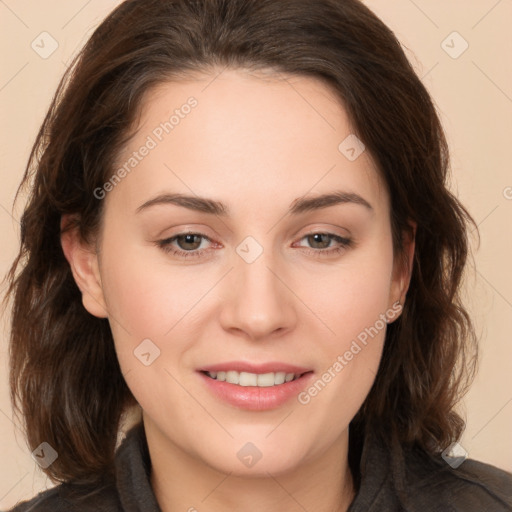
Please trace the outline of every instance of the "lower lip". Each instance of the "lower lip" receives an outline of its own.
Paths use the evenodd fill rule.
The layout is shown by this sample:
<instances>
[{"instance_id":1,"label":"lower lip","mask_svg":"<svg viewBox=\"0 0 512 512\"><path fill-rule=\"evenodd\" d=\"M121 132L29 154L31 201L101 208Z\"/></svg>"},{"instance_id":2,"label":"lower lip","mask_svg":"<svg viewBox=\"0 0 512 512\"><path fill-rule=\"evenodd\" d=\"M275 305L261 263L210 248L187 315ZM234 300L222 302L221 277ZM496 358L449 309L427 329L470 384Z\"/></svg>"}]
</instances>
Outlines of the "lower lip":
<instances>
[{"instance_id":1,"label":"lower lip","mask_svg":"<svg viewBox=\"0 0 512 512\"><path fill-rule=\"evenodd\" d=\"M245 387L214 379L199 371L199 374L205 383L215 396L232 405L239 408L248 410L261 411L274 409L283 405L291 399L297 396L307 385L313 376L313 372L306 373L297 379L289 382L274 386L267 387L249 386Z\"/></svg>"}]
</instances>

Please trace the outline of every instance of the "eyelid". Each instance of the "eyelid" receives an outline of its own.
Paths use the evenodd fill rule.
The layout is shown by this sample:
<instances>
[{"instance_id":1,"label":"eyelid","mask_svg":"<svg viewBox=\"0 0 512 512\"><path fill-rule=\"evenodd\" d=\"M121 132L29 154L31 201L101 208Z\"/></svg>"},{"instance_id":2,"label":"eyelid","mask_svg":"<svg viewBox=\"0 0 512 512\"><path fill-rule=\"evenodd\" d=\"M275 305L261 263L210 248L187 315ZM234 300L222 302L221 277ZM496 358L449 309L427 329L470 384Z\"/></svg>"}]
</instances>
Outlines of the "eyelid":
<instances>
[{"instance_id":1,"label":"eyelid","mask_svg":"<svg viewBox=\"0 0 512 512\"><path fill-rule=\"evenodd\" d=\"M215 230L202 223L195 224L193 223L189 224L177 223L174 225L168 225L163 229L160 230L153 235L155 238L162 239L166 239L171 238L175 236L189 234L194 234L201 235L210 239L219 236ZM211 235L207 235L206 232L212 233ZM163 234L165 233L171 233L169 234Z\"/></svg>"},{"instance_id":2,"label":"eyelid","mask_svg":"<svg viewBox=\"0 0 512 512\"><path fill-rule=\"evenodd\" d=\"M314 223L300 229L294 233L293 238L302 238L305 236L317 233L328 234L339 236L343 238L351 238L352 235L349 229L340 226L336 224L328 223Z\"/></svg>"},{"instance_id":3,"label":"eyelid","mask_svg":"<svg viewBox=\"0 0 512 512\"><path fill-rule=\"evenodd\" d=\"M302 236L298 237L298 242L302 241L308 237L316 235L325 235L331 238L332 239L338 239L347 242L351 241L351 238L334 233L327 231L312 231L314 232L309 232Z\"/></svg>"}]
</instances>

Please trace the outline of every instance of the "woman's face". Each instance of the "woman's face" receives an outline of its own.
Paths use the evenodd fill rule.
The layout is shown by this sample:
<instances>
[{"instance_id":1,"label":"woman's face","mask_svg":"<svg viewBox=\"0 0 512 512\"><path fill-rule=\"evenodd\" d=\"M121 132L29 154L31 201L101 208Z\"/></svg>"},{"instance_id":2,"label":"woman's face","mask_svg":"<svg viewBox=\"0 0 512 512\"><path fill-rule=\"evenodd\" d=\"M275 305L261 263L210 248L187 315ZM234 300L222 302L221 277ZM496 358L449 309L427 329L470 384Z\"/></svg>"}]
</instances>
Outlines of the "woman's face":
<instances>
[{"instance_id":1,"label":"woman's face","mask_svg":"<svg viewBox=\"0 0 512 512\"><path fill-rule=\"evenodd\" d=\"M325 455L346 440L347 427L365 399L376 376L386 331L384 314L393 320L400 314L395 302L403 296L408 281L394 263L388 193L370 158L353 134L344 109L325 85L311 78L288 76L286 80L252 75L241 71L225 70L221 74L161 85L146 96L137 133L118 157L117 175L106 185L105 208L100 244L99 273L101 292L86 303L91 313L101 316L103 304L109 319L121 368L127 383L144 412L146 426L161 442L218 470L242 474L278 474ZM229 383L211 378L226 372ZM330 197L311 203L324 194Z\"/></svg>"}]
</instances>

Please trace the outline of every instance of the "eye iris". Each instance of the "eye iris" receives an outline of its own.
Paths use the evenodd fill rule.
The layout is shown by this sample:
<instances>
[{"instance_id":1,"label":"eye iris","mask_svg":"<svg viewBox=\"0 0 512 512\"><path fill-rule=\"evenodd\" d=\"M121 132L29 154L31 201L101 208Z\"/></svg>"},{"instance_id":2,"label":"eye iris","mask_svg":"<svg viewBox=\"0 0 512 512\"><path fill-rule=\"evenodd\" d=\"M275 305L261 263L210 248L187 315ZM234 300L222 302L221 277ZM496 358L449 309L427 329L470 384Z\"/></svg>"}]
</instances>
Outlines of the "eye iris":
<instances>
[{"instance_id":1,"label":"eye iris","mask_svg":"<svg viewBox=\"0 0 512 512\"><path fill-rule=\"evenodd\" d=\"M316 234L310 235L308 237L308 242L312 244L310 245L315 248L328 248L330 240L330 236L326 234L318 233L314 233ZM314 245L318 242L320 243L321 247L318 247ZM325 242L322 246L322 237L324 237L324 242Z\"/></svg>"},{"instance_id":2,"label":"eye iris","mask_svg":"<svg viewBox=\"0 0 512 512\"><path fill-rule=\"evenodd\" d=\"M190 250L197 249L200 245L201 241L201 237L199 235L191 234L185 234L187 235L182 235L177 238L178 245L179 245L181 249L188 250L186 249ZM186 244L191 244L194 246L192 247L188 246L187 248ZM186 240L185 241L183 245L182 240ZM196 241L193 240L196 239Z\"/></svg>"}]
</instances>

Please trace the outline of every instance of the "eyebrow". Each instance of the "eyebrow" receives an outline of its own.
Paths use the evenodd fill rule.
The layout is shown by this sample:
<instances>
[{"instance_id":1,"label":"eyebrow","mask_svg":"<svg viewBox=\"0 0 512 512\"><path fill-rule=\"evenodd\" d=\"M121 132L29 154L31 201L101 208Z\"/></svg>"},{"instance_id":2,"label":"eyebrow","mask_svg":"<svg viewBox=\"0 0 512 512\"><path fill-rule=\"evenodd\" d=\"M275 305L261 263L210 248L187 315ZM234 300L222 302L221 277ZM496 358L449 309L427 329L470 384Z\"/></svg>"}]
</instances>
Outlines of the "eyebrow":
<instances>
[{"instance_id":1,"label":"eyebrow","mask_svg":"<svg viewBox=\"0 0 512 512\"><path fill-rule=\"evenodd\" d=\"M136 209L136 214L155 205L161 205L172 204L200 212L225 217L229 216L229 209L224 203L212 199L186 195L177 193L170 194L166 193L158 196L147 201ZM301 197L294 200L289 207L289 213L295 215L340 204L353 204L360 205L373 212L373 208L370 203L358 194L341 191L335 191L333 192L312 197Z\"/></svg>"}]
</instances>

